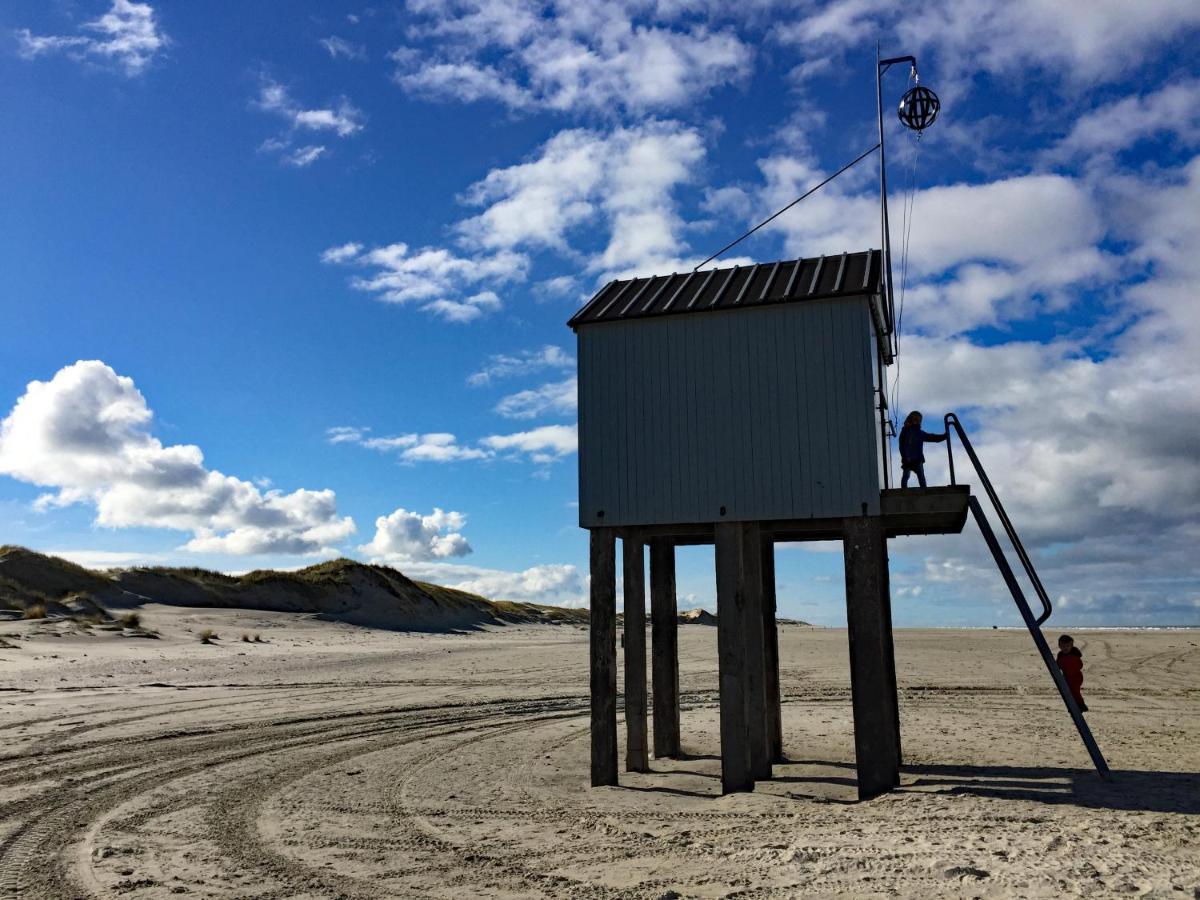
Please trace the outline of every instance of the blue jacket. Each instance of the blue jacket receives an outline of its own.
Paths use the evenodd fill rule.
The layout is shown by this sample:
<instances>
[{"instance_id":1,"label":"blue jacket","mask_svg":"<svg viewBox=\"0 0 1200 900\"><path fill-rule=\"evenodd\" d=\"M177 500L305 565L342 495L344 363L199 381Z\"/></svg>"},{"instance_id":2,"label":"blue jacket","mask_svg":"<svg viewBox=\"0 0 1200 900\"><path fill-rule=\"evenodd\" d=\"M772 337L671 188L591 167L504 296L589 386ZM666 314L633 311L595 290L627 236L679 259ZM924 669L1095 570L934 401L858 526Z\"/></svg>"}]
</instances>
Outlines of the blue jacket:
<instances>
[{"instance_id":1,"label":"blue jacket","mask_svg":"<svg viewBox=\"0 0 1200 900\"><path fill-rule=\"evenodd\" d=\"M902 463L907 466L924 464L923 443L928 442L942 442L946 440L946 434L937 435L925 432L918 427L909 425L905 425L902 429L899 438L899 447Z\"/></svg>"}]
</instances>

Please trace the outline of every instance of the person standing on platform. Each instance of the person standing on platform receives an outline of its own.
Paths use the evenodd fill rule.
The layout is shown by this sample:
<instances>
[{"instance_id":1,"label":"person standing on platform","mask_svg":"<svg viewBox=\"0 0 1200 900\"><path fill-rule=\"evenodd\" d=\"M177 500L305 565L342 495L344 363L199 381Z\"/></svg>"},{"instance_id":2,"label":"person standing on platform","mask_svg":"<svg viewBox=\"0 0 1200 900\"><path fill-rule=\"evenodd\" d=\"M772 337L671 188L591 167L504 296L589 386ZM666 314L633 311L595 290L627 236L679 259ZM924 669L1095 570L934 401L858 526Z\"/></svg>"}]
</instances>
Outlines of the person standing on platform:
<instances>
[{"instance_id":1,"label":"person standing on platform","mask_svg":"<svg viewBox=\"0 0 1200 900\"><path fill-rule=\"evenodd\" d=\"M921 427L923 418L920 412L914 410L907 416L899 437L899 448L903 473L901 483L901 488L907 488L910 475L915 472L920 487L924 489L927 485L923 468L925 461L922 445L926 442L938 443L947 440L947 433L935 434L924 432Z\"/></svg>"}]
</instances>

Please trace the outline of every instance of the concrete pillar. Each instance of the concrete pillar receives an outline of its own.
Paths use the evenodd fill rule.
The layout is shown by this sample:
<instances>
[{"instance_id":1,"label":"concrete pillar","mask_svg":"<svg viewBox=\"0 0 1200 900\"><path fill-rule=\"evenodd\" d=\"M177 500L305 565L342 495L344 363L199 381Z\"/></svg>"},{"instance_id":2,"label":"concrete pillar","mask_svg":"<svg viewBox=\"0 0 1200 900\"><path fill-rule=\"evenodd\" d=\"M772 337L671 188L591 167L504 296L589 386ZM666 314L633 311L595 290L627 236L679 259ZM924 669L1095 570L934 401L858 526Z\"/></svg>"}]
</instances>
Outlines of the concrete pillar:
<instances>
[{"instance_id":1,"label":"concrete pillar","mask_svg":"<svg viewBox=\"0 0 1200 900\"><path fill-rule=\"evenodd\" d=\"M743 571L745 586L744 655L745 659L747 722L748 739L752 777L756 780L770 779L772 773L768 739L765 682L765 647L763 611L762 545L760 524L746 522L743 526Z\"/></svg>"},{"instance_id":2,"label":"concrete pillar","mask_svg":"<svg viewBox=\"0 0 1200 900\"><path fill-rule=\"evenodd\" d=\"M896 742L897 720L894 670L888 639L886 591L885 539L880 518L864 516L844 519L844 555L858 791L860 799L868 799L890 790L897 784L899 763Z\"/></svg>"},{"instance_id":3,"label":"concrete pillar","mask_svg":"<svg viewBox=\"0 0 1200 900\"><path fill-rule=\"evenodd\" d=\"M678 658L678 629L674 547L667 541L657 540L650 543L650 576L652 639L653 729L654 754L656 758L677 757L680 752L680 724Z\"/></svg>"},{"instance_id":4,"label":"concrete pillar","mask_svg":"<svg viewBox=\"0 0 1200 900\"><path fill-rule=\"evenodd\" d=\"M744 569L745 530L741 523L715 523L715 561L717 596L720 709L720 727L723 793L752 790L753 785L748 737L745 656L746 585Z\"/></svg>"},{"instance_id":5,"label":"concrete pillar","mask_svg":"<svg viewBox=\"0 0 1200 900\"><path fill-rule=\"evenodd\" d=\"M626 757L626 771L649 772L646 681L646 665L644 543L635 533L623 538L625 697L625 712L627 736Z\"/></svg>"},{"instance_id":6,"label":"concrete pillar","mask_svg":"<svg viewBox=\"0 0 1200 900\"><path fill-rule=\"evenodd\" d=\"M614 785L618 783L617 762L615 600L615 531L611 528L595 528L590 531L590 681L591 705L591 786Z\"/></svg>"},{"instance_id":7,"label":"concrete pillar","mask_svg":"<svg viewBox=\"0 0 1200 900\"><path fill-rule=\"evenodd\" d=\"M772 762L783 762L781 714L781 693L780 684L774 542L769 536L764 536L762 543L763 621L764 641L765 695L768 750Z\"/></svg>"}]
</instances>

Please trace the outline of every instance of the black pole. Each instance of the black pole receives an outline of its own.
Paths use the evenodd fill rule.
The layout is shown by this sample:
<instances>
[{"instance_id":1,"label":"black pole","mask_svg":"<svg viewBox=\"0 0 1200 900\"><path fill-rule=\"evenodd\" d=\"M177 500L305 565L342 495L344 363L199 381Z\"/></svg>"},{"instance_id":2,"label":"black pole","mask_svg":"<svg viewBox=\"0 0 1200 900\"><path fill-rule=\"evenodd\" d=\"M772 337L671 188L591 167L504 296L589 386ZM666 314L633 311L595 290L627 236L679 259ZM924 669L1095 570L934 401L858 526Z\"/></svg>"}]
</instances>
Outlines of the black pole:
<instances>
[{"instance_id":1,"label":"black pole","mask_svg":"<svg viewBox=\"0 0 1200 900\"><path fill-rule=\"evenodd\" d=\"M881 249L883 258L885 282L884 288L887 313L888 340L891 347L894 322L890 244L890 232L888 216L885 150L885 140L882 104L882 77L886 69L880 59L879 46L877 42L876 86L877 90L877 116L879 140L881 232Z\"/></svg>"}]
</instances>

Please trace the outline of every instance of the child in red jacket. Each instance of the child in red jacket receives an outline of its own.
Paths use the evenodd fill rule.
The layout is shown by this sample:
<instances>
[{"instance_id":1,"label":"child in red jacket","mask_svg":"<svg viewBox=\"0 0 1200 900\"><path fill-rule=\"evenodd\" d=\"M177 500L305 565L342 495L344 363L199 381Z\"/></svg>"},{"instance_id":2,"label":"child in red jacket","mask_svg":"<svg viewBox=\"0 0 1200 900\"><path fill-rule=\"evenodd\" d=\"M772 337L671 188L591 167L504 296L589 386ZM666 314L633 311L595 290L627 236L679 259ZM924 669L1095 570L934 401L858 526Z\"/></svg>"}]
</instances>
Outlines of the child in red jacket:
<instances>
[{"instance_id":1,"label":"child in red jacket","mask_svg":"<svg viewBox=\"0 0 1200 900\"><path fill-rule=\"evenodd\" d=\"M1068 686L1081 712L1086 712L1088 708L1081 695L1081 688L1083 681L1082 669L1083 665L1081 652L1074 646L1073 637L1063 634L1058 640L1059 652L1057 656L1057 662L1063 673Z\"/></svg>"}]
</instances>

